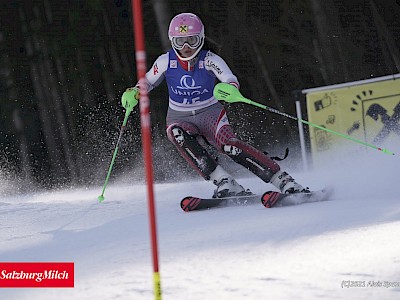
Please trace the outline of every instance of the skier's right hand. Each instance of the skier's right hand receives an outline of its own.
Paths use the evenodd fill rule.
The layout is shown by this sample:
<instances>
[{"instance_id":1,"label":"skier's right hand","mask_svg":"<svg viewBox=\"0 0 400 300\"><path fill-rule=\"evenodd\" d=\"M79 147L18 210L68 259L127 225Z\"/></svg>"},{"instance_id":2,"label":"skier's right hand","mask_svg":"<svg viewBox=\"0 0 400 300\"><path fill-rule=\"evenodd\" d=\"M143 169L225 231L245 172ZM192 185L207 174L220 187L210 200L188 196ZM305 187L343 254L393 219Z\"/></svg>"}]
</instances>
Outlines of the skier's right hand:
<instances>
[{"instance_id":1,"label":"skier's right hand","mask_svg":"<svg viewBox=\"0 0 400 300\"><path fill-rule=\"evenodd\" d=\"M140 92L138 87L133 87L131 88L127 88L125 92L123 94L121 100L122 106L127 110L131 110L138 104L138 100L140 97Z\"/></svg>"}]
</instances>

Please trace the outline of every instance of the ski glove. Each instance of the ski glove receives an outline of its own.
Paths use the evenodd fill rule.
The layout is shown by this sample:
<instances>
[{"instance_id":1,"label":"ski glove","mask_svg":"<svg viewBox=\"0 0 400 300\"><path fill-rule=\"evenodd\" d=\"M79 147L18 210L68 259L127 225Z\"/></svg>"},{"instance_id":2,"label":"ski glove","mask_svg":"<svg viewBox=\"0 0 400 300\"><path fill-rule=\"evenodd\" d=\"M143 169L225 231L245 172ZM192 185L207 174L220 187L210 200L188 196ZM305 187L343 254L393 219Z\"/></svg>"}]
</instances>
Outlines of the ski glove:
<instances>
[{"instance_id":1,"label":"ski glove","mask_svg":"<svg viewBox=\"0 0 400 300\"><path fill-rule=\"evenodd\" d=\"M127 110L131 110L138 104L138 100L140 97L140 92L138 87L134 87L132 88L127 88L125 92L123 93L121 101L123 107Z\"/></svg>"}]
</instances>

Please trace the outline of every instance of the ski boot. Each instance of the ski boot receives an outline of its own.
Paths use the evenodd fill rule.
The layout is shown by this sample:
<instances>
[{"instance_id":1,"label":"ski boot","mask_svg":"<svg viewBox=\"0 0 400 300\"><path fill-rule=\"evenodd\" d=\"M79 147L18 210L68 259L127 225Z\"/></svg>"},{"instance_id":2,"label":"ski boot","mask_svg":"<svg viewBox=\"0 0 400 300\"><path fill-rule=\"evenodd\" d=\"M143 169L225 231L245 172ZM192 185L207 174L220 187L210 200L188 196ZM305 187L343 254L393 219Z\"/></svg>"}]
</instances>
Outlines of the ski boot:
<instances>
[{"instance_id":1,"label":"ski boot","mask_svg":"<svg viewBox=\"0 0 400 300\"><path fill-rule=\"evenodd\" d=\"M273 185L281 191L281 193L285 194L298 193L310 193L310 192L309 188L305 188L296 182L287 172L281 170L274 174L270 181L272 185Z\"/></svg>"},{"instance_id":2,"label":"ski boot","mask_svg":"<svg viewBox=\"0 0 400 300\"><path fill-rule=\"evenodd\" d=\"M219 166L210 174L210 178L217 187L213 194L213 198L223 198L228 197L239 196L252 195L251 191L248 188L247 190L237 183L235 179Z\"/></svg>"}]
</instances>

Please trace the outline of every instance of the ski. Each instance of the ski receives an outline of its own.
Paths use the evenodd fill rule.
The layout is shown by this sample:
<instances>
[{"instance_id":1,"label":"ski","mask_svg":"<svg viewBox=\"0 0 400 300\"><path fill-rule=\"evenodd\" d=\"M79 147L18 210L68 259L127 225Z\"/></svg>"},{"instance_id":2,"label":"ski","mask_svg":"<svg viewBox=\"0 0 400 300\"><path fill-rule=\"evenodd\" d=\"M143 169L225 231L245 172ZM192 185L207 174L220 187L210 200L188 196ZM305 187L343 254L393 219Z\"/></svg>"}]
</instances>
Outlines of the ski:
<instances>
[{"instance_id":1,"label":"ski","mask_svg":"<svg viewBox=\"0 0 400 300\"><path fill-rule=\"evenodd\" d=\"M296 205L307 203L317 202L329 200L329 198L333 191L331 188L325 188L320 190L304 193L284 194L274 191L268 191L261 196L255 194L251 195L222 198L204 198L189 196L182 199L180 204L182 209L186 212L193 211L232 206L246 206L260 203L260 199L264 207L269 208Z\"/></svg>"},{"instance_id":2,"label":"ski","mask_svg":"<svg viewBox=\"0 0 400 300\"><path fill-rule=\"evenodd\" d=\"M308 192L310 193L303 193L283 194L279 192L273 191L269 191L263 194L261 198L261 202L265 208L277 207L286 206L297 205L305 203L310 203L324 201L328 200L333 191L331 188L324 188L324 189Z\"/></svg>"},{"instance_id":3,"label":"ski","mask_svg":"<svg viewBox=\"0 0 400 300\"><path fill-rule=\"evenodd\" d=\"M180 204L182 209L186 212L197 210L203 210L211 208L233 206L245 206L253 204L257 204L260 203L261 195L257 195L253 194L253 195L238 196L222 198L202 198L190 196L186 197L182 199Z\"/></svg>"}]
</instances>

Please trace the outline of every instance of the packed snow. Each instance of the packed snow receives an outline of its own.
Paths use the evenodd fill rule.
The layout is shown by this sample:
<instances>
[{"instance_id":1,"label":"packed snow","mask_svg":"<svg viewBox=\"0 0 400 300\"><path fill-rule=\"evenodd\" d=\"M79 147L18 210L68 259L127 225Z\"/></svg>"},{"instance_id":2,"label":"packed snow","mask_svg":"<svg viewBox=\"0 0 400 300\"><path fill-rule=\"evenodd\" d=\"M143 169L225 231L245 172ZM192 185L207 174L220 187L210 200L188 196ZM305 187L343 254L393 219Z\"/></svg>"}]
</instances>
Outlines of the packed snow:
<instances>
[{"instance_id":1,"label":"packed snow","mask_svg":"<svg viewBox=\"0 0 400 300\"><path fill-rule=\"evenodd\" d=\"M155 188L162 299L186 300L191 299L230 299L400 299L400 236L399 157L368 150L368 155L359 156L349 161L335 162L310 172L295 172L296 179L315 190L329 184L336 190L329 201L287 207L267 209L260 205L220 208L205 211L185 213L179 208L180 199L190 194L209 197L214 186L200 179L177 183L156 184ZM0 299L58 300L67 299L153 299L153 271L150 242L146 186L112 182L106 190L104 203L98 203L97 198L101 191L101 186L31 194L3 196L0 200L1 230L0 260L16 262L75 262L75 288L0 288ZM251 175L237 179L241 184L258 194L272 187ZM353 287L355 281L364 283L365 287Z\"/></svg>"}]
</instances>

